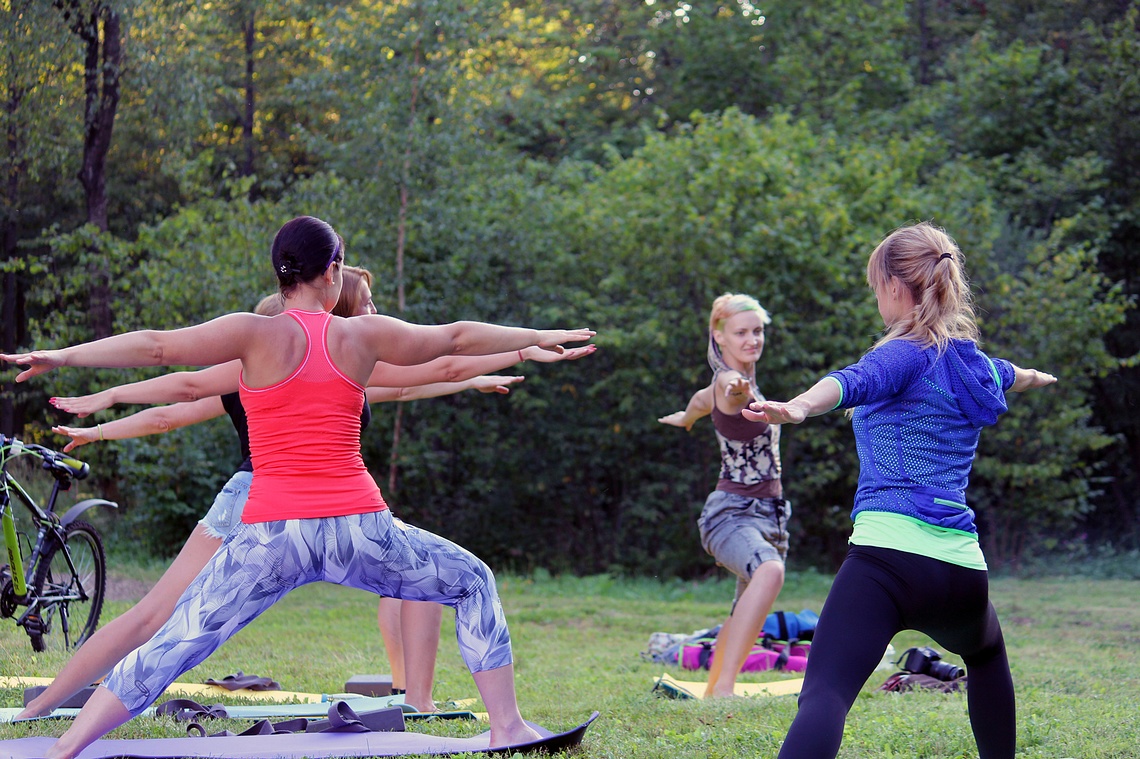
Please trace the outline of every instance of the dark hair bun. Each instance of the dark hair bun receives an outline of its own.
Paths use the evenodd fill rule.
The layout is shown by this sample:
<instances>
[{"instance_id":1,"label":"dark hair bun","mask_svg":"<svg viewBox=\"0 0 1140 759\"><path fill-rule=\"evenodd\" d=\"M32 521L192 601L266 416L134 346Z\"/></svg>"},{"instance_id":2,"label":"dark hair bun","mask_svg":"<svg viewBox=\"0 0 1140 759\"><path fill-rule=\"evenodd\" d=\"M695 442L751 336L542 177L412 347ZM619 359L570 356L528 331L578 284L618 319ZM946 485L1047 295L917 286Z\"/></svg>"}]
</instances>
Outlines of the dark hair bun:
<instances>
[{"instance_id":1,"label":"dark hair bun","mask_svg":"<svg viewBox=\"0 0 1140 759\"><path fill-rule=\"evenodd\" d=\"M272 262L282 293L302 283L310 282L322 275L335 259L340 247L340 238L328 223L312 216L301 216L291 220L281 227L274 239L272 247Z\"/></svg>"}]
</instances>

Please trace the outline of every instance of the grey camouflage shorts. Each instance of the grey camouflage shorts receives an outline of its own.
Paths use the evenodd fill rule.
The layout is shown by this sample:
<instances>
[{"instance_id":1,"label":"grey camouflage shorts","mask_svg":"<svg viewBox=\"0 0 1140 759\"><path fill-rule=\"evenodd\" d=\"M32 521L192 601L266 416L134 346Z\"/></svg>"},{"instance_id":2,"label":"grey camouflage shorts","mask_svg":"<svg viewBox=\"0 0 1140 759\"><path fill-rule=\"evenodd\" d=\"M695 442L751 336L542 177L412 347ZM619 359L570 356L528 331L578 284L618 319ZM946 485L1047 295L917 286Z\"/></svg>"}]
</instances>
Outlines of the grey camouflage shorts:
<instances>
[{"instance_id":1,"label":"grey camouflage shorts","mask_svg":"<svg viewBox=\"0 0 1140 759\"><path fill-rule=\"evenodd\" d=\"M698 520L702 547L722 566L746 584L758 566L765 561L786 561L788 546L787 524L791 514L791 503L785 499L757 499L717 490L710 494Z\"/></svg>"}]
</instances>

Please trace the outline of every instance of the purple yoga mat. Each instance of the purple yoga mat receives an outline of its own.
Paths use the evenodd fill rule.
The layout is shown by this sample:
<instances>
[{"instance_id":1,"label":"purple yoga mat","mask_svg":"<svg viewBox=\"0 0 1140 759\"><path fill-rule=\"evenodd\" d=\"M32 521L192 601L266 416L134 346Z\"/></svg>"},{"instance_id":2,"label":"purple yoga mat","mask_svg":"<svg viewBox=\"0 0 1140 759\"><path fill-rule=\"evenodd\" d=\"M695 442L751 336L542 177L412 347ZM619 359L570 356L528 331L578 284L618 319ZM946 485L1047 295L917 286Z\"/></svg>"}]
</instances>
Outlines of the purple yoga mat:
<instances>
[{"instance_id":1,"label":"purple yoga mat","mask_svg":"<svg viewBox=\"0 0 1140 759\"><path fill-rule=\"evenodd\" d=\"M408 732L370 732L365 733L306 733L260 736L235 736L108 740L96 741L79 755L79 759L109 759L121 757L135 759L174 759L180 757L200 757L220 759L293 759L303 757L330 759L340 757L384 757L411 754L447 754L488 751L489 732L469 738L442 737ZM542 750L552 753L580 743L586 729L599 715L595 711L584 724L563 733L556 734L530 723L545 738L532 743L511 747L512 751L526 752ZM0 758L31 759L43 756L55 739L46 737L0 741Z\"/></svg>"}]
</instances>

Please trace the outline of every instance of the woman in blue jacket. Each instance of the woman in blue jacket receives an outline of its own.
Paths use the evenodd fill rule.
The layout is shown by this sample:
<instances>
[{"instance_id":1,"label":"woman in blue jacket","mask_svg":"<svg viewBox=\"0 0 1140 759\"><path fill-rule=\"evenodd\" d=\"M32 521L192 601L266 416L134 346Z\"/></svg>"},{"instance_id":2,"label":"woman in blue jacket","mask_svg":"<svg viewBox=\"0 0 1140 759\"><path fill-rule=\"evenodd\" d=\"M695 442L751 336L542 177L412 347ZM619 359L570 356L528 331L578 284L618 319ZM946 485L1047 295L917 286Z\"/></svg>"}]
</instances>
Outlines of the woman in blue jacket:
<instances>
[{"instance_id":1,"label":"woman in blue jacket","mask_svg":"<svg viewBox=\"0 0 1140 759\"><path fill-rule=\"evenodd\" d=\"M779 755L781 759L833 757L838 753L847 712L896 632L916 629L963 658L969 675L968 707L981 759L1013 758L1016 732L1014 690L1000 624L989 598L987 569L965 492L981 428L995 423L1006 408L1005 391L1018 392L1056 382L1056 377L989 357L978 348L978 332L959 248L944 231L926 222L896 230L874 249L866 269L887 332L858 363L831 373L790 402L761 401L744 411L745 417L774 424L795 423L837 408L854 409L852 419L860 465L850 548L821 612L797 713Z\"/></svg>"}]
</instances>

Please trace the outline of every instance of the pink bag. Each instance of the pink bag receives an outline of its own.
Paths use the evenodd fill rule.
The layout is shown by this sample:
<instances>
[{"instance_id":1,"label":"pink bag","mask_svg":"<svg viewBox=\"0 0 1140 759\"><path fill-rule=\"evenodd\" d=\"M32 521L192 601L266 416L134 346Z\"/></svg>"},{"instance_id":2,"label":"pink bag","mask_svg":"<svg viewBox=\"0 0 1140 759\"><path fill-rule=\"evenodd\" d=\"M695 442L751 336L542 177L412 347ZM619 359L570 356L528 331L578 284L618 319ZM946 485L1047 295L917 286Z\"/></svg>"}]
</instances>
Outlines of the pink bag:
<instances>
[{"instance_id":1,"label":"pink bag","mask_svg":"<svg viewBox=\"0 0 1140 759\"><path fill-rule=\"evenodd\" d=\"M681 649L679 661L682 668L690 670L709 669L712 660L715 642L715 638L705 638L684 644Z\"/></svg>"},{"instance_id":2,"label":"pink bag","mask_svg":"<svg viewBox=\"0 0 1140 759\"><path fill-rule=\"evenodd\" d=\"M740 671L745 672L765 671L773 669L780 669L784 671L801 672L806 668L810 644L795 642L790 647L785 643L765 639L762 643L755 645L745 660ZM709 669L715 650L716 639L702 639L683 645L679 661L682 667L690 670Z\"/></svg>"}]
</instances>

